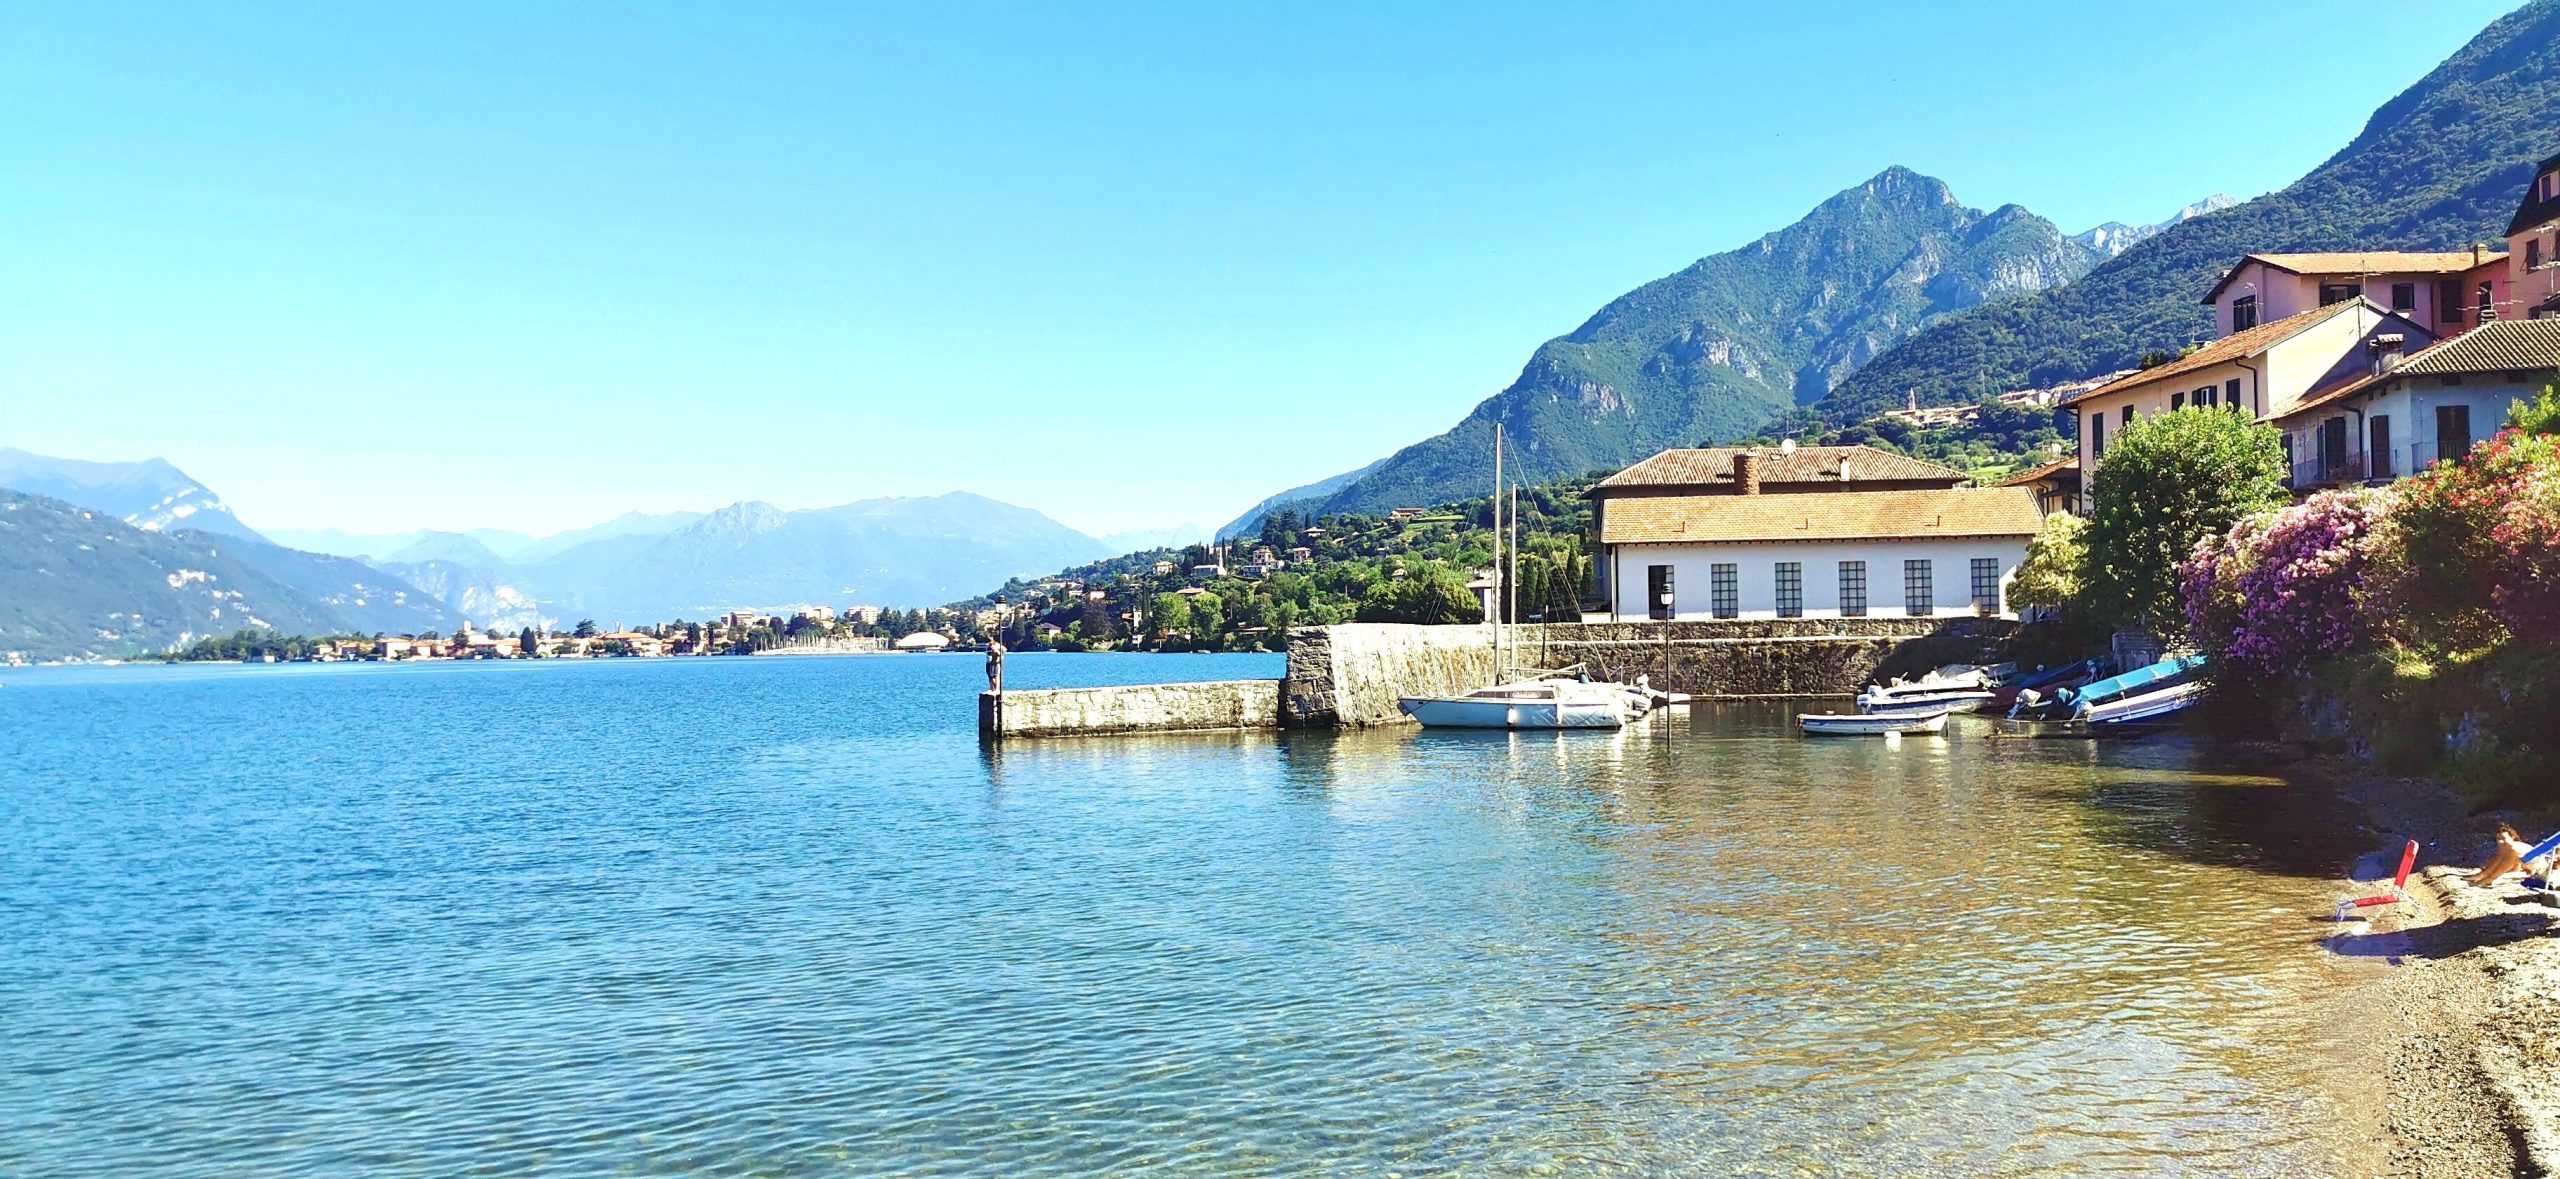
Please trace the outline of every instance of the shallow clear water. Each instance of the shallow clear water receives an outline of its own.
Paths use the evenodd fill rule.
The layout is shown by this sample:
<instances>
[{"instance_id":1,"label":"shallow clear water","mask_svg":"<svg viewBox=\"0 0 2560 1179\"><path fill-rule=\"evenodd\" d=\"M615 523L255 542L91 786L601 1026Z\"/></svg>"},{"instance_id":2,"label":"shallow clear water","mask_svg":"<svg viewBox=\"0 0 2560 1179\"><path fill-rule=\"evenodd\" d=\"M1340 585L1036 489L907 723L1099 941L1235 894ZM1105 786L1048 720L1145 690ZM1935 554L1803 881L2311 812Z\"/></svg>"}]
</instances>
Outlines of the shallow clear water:
<instances>
[{"instance_id":1,"label":"shallow clear water","mask_svg":"<svg viewBox=\"0 0 2560 1179\"><path fill-rule=\"evenodd\" d=\"M1778 707L1710 707L1626 734L1234 736L1031 743L982 754L971 730L978 660L949 656L410 666L34 670L0 682L0 1173L1345 1173L2334 1174L2364 1169L2372 1085L2351 996L2385 966L2324 960L2313 948L2347 844L2323 794L2177 743L1803 740ZM1023 656L1008 662L1015 686L1278 674L1276 658Z\"/></svg>"}]
</instances>

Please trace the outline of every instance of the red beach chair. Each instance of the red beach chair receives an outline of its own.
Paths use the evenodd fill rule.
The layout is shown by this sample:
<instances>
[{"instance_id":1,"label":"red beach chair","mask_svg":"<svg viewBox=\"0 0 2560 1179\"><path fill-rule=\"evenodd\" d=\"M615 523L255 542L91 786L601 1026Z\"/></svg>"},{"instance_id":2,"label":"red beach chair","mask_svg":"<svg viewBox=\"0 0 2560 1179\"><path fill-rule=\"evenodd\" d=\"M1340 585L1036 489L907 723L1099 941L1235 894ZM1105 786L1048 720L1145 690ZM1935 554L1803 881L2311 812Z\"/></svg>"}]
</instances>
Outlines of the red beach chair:
<instances>
[{"instance_id":1,"label":"red beach chair","mask_svg":"<svg viewBox=\"0 0 2560 1179\"><path fill-rule=\"evenodd\" d=\"M2351 911L2368 907L2392 905L2407 899L2405 888L2419 850L2418 841L2411 840L2406 843L2397 873L2384 894L2339 901L2334 920L2343 922Z\"/></svg>"}]
</instances>

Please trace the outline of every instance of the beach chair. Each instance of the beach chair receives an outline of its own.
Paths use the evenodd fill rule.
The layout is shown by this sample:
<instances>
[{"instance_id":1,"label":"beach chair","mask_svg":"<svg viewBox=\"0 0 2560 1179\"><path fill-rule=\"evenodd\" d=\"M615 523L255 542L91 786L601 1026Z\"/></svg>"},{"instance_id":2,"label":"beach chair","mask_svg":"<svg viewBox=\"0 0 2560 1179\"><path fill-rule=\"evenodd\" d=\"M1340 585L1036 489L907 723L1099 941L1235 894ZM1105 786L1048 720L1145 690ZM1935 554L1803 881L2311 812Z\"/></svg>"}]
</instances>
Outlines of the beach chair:
<instances>
[{"instance_id":1,"label":"beach chair","mask_svg":"<svg viewBox=\"0 0 2560 1179\"><path fill-rule=\"evenodd\" d=\"M2418 841L2411 840L2406 843L2397 872L2386 892L2376 895L2339 901L2333 921L2344 922L2351 911L2370 907L2393 905L2407 899L2405 888L2419 850Z\"/></svg>"}]
</instances>

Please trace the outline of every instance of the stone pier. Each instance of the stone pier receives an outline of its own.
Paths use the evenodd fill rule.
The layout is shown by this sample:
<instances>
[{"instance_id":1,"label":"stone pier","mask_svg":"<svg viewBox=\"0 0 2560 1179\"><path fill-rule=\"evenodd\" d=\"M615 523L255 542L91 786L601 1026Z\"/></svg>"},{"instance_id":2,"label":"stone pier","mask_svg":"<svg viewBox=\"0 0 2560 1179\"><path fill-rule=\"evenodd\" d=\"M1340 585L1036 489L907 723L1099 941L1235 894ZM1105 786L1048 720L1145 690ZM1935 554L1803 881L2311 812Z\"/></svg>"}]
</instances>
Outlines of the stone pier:
<instances>
[{"instance_id":1,"label":"stone pier","mask_svg":"<svg viewBox=\"0 0 2560 1179\"><path fill-rule=\"evenodd\" d=\"M1127 733L1349 728L1408 723L1396 704L1403 695L1455 695L1490 683L1497 673L1490 627L1344 624L1290 632L1285 678L983 694L980 701L981 734L987 739ZM1513 626L1504 633L1503 670L1557 669L1579 664L1593 677L1632 682L1642 675L1658 689L1714 698L1850 695L1871 682L1912 675L1945 663L1985 661L2016 624L2002 619L1873 618L1599 623Z\"/></svg>"},{"instance_id":2,"label":"stone pier","mask_svg":"<svg viewBox=\"0 0 2560 1179\"><path fill-rule=\"evenodd\" d=\"M1278 680L1242 680L1072 689L984 692L979 697L980 732L983 739L1086 735L1229 731L1279 727L1279 684Z\"/></svg>"}]
</instances>

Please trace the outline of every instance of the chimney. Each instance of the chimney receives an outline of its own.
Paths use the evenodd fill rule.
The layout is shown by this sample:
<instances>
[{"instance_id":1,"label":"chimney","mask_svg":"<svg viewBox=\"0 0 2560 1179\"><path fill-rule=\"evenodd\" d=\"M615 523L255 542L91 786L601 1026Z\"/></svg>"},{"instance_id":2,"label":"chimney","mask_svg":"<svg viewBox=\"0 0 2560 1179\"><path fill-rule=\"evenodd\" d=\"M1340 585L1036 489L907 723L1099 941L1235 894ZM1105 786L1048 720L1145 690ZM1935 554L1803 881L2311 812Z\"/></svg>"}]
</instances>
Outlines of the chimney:
<instances>
[{"instance_id":1,"label":"chimney","mask_svg":"<svg viewBox=\"0 0 2560 1179\"><path fill-rule=\"evenodd\" d=\"M1757 495L1761 493L1760 455L1756 450L1745 450L1737 453L1734 462L1735 479L1738 493L1744 495Z\"/></svg>"},{"instance_id":2,"label":"chimney","mask_svg":"<svg viewBox=\"0 0 2560 1179\"><path fill-rule=\"evenodd\" d=\"M2376 335L2366 343L2372 357L2372 373L2378 376L2389 372L2398 366L2404 358L2405 336L2397 333Z\"/></svg>"},{"instance_id":3,"label":"chimney","mask_svg":"<svg viewBox=\"0 0 2560 1179\"><path fill-rule=\"evenodd\" d=\"M2486 249L2485 243L2475 241L2472 246L2472 263L2475 267L2485 261Z\"/></svg>"}]
</instances>

